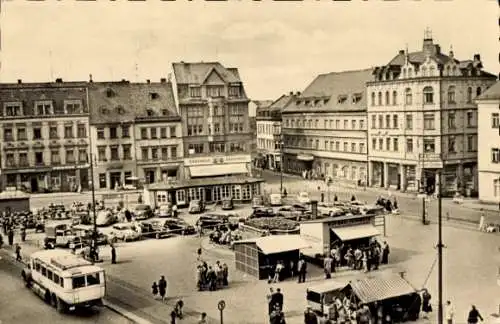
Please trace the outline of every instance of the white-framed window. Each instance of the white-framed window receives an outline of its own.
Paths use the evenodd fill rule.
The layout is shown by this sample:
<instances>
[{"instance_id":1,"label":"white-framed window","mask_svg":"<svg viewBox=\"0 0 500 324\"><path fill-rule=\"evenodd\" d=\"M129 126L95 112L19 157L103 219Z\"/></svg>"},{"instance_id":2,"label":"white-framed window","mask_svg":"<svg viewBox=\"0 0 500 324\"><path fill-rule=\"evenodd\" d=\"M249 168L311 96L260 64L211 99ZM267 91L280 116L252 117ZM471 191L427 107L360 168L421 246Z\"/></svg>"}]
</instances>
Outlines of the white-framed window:
<instances>
[{"instance_id":1,"label":"white-framed window","mask_svg":"<svg viewBox=\"0 0 500 324\"><path fill-rule=\"evenodd\" d=\"M188 193L188 197L190 201L195 200L200 200L201 198L201 192L202 188L189 188Z\"/></svg>"},{"instance_id":2,"label":"white-framed window","mask_svg":"<svg viewBox=\"0 0 500 324\"><path fill-rule=\"evenodd\" d=\"M232 197L231 194L231 186L229 185L225 185L221 187L221 193L222 199L230 199Z\"/></svg>"},{"instance_id":3,"label":"white-framed window","mask_svg":"<svg viewBox=\"0 0 500 324\"><path fill-rule=\"evenodd\" d=\"M423 90L423 94L424 104L433 104L434 102L434 95L433 88L429 86L425 86Z\"/></svg>"},{"instance_id":4,"label":"white-framed window","mask_svg":"<svg viewBox=\"0 0 500 324\"><path fill-rule=\"evenodd\" d=\"M260 185L257 183L252 185L252 196L255 197L259 195L260 195Z\"/></svg>"},{"instance_id":5,"label":"white-framed window","mask_svg":"<svg viewBox=\"0 0 500 324\"><path fill-rule=\"evenodd\" d=\"M156 197L157 195L157 203L160 204L164 204L168 202L167 195L168 197L167 192L162 191L158 191Z\"/></svg>"},{"instance_id":6,"label":"white-framed window","mask_svg":"<svg viewBox=\"0 0 500 324\"><path fill-rule=\"evenodd\" d=\"M251 198L251 185L243 185L242 188L242 200L250 200Z\"/></svg>"},{"instance_id":7,"label":"white-framed window","mask_svg":"<svg viewBox=\"0 0 500 324\"><path fill-rule=\"evenodd\" d=\"M241 200L241 186L239 185L232 185L231 188L232 198L236 200Z\"/></svg>"},{"instance_id":8,"label":"white-framed window","mask_svg":"<svg viewBox=\"0 0 500 324\"><path fill-rule=\"evenodd\" d=\"M435 117L434 113L427 113L425 114L424 115L424 130L434 130L435 128Z\"/></svg>"},{"instance_id":9,"label":"white-framed window","mask_svg":"<svg viewBox=\"0 0 500 324\"><path fill-rule=\"evenodd\" d=\"M493 182L493 191L494 197L496 197L500 198L500 179L495 179Z\"/></svg>"},{"instance_id":10,"label":"white-framed window","mask_svg":"<svg viewBox=\"0 0 500 324\"><path fill-rule=\"evenodd\" d=\"M184 204L186 201L185 190L183 189L181 189L176 191L176 200L177 204Z\"/></svg>"}]
</instances>

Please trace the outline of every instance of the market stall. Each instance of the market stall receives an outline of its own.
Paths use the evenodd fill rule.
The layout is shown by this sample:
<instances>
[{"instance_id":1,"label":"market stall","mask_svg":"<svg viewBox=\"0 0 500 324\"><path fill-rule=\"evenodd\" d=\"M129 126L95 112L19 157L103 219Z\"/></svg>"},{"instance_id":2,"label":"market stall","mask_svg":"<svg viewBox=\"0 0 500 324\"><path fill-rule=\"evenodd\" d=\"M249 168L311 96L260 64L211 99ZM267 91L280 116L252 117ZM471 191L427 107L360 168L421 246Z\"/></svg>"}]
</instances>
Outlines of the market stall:
<instances>
[{"instance_id":1,"label":"market stall","mask_svg":"<svg viewBox=\"0 0 500 324\"><path fill-rule=\"evenodd\" d=\"M30 196L22 191L16 190L7 190L0 193L0 213L7 212L25 212L30 211Z\"/></svg>"},{"instance_id":2,"label":"market stall","mask_svg":"<svg viewBox=\"0 0 500 324\"><path fill-rule=\"evenodd\" d=\"M274 271L277 263L281 261L285 268L283 271L284 279L290 271L289 266L292 261L297 264L300 255L299 250L310 246L298 235L274 235L237 241L234 242L235 259L236 263L236 269L261 279L267 279L270 273Z\"/></svg>"}]
</instances>

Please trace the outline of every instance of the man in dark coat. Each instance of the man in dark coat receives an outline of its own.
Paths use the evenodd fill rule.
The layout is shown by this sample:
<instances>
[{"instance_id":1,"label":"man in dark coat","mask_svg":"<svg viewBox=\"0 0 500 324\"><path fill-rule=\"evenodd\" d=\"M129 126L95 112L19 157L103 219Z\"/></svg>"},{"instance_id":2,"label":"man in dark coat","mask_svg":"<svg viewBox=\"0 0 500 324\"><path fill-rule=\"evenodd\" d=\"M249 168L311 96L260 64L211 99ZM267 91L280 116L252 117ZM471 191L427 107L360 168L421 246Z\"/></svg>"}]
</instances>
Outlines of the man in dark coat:
<instances>
[{"instance_id":1,"label":"man in dark coat","mask_svg":"<svg viewBox=\"0 0 500 324\"><path fill-rule=\"evenodd\" d=\"M162 274L161 278L158 283L159 293L163 301L165 300L167 287L167 282L164 276Z\"/></svg>"},{"instance_id":2,"label":"man in dark coat","mask_svg":"<svg viewBox=\"0 0 500 324\"><path fill-rule=\"evenodd\" d=\"M389 247L386 241L384 241L382 251L382 258L381 263L384 264L388 264L388 257L390 252Z\"/></svg>"},{"instance_id":3,"label":"man in dark coat","mask_svg":"<svg viewBox=\"0 0 500 324\"><path fill-rule=\"evenodd\" d=\"M283 310L284 296L281 292L280 288L277 288L277 291L271 295L271 301L272 305L276 305L279 306L279 310L281 311Z\"/></svg>"},{"instance_id":4,"label":"man in dark coat","mask_svg":"<svg viewBox=\"0 0 500 324\"><path fill-rule=\"evenodd\" d=\"M298 262L298 276L299 274L298 282L301 283L305 282L306 273L307 271L307 264L303 258L301 258Z\"/></svg>"},{"instance_id":5,"label":"man in dark coat","mask_svg":"<svg viewBox=\"0 0 500 324\"><path fill-rule=\"evenodd\" d=\"M116 250L114 244L111 244L111 262L112 264L116 264Z\"/></svg>"},{"instance_id":6,"label":"man in dark coat","mask_svg":"<svg viewBox=\"0 0 500 324\"><path fill-rule=\"evenodd\" d=\"M125 215L125 219L126 217L127 222L130 222L132 217L131 218L131 214L129 210L127 208L124 213Z\"/></svg>"},{"instance_id":7,"label":"man in dark coat","mask_svg":"<svg viewBox=\"0 0 500 324\"><path fill-rule=\"evenodd\" d=\"M11 227L8 231L8 242L11 247L14 243L14 232Z\"/></svg>"},{"instance_id":8,"label":"man in dark coat","mask_svg":"<svg viewBox=\"0 0 500 324\"><path fill-rule=\"evenodd\" d=\"M304 313L304 324L318 324L318 320L316 315L312 310L310 306L309 305Z\"/></svg>"}]
</instances>

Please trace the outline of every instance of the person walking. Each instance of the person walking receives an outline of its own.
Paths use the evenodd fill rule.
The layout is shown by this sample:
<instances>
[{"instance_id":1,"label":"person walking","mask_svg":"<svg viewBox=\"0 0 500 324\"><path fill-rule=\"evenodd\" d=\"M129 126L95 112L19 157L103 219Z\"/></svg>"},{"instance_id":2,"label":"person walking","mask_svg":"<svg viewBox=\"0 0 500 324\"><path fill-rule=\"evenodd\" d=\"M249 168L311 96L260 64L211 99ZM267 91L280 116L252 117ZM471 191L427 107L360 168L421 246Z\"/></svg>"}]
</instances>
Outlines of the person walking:
<instances>
[{"instance_id":1,"label":"person walking","mask_svg":"<svg viewBox=\"0 0 500 324\"><path fill-rule=\"evenodd\" d=\"M381 264L387 265L388 263L388 258L390 251L389 247L386 241L384 241L383 244L382 251L382 255Z\"/></svg>"},{"instance_id":2,"label":"person walking","mask_svg":"<svg viewBox=\"0 0 500 324\"><path fill-rule=\"evenodd\" d=\"M10 246L13 246L14 242L14 232L11 227L10 229L9 227L8 232L8 242Z\"/></svg>"},{"instance_id":3,"label":"person walking","mask_svg":"<svg viewBox=\"0 0 500 324\"><path fill-rule=\"evenodd\" d=\"M167 286L167 282L164 276L162 274L161 278L158 283L159 293L162 301L165 301L166 295Z\"/></svg>"},{"instance_id":4,"label":"person walking","mask_svg":"<svg viewBox=\"0 0 500 324\"><path fill-rule=\"evenodd\" d=\"M472 305L472 307L468 315L467 322L469 324L475 324L479 322L479 320L484 321L483 317L481 315L478 310L477 310L475 305Z\"/></svg>"},{"instance_id":5,"label":"person walking","mask_svg":"<svg viewBox=\"0 0 500 324\"><path fill-rule=\"evenodd\" d=\"M453 324L454 313L455 313L453 305L452 305L450 300L449 299L446 303L445 308L445 317L447 324Z\"/></svg>"},{"instance_id":6,"label":"person walking","mask_svg":"<svg viewBox=\"0 0 500 324\"><path fill-rule=\"evenodd\" d=\"M208 324L207 317L207 315L204 311L201 315L201 317L199 321L198 320L198 324Z\"/></svg>"},{"instance_id":7,"label":"person walking","mask_svg":"<svg viewBox=\"0 0 500 324\"><path fill-rule=\"evenodd\" d=\"M299 277L298 279L298 283L304 283L305 281L306 274L307 270L307 265L303 258L301 258L298 262L298 273Z\"/></svg>"},{"instance_id":8,"label":"person walking","mask_svg":"<svg viewBox=\"0 0 500 324\"><path fill-rule=\"evenodd\" d=\"M311 307L309 306L308 305L304 313L304 324L318 324L318 320L316 314L313 312Z\"/></svg>"},{"instance_id":9,"label":"person walking","mask_svg":"<svg viewBox=\"0 0 500 324\"><path fill-rule=\"evenodd\" d=\"M277 292L272 295L272 304L278 306L280 311L283 311L284 300L284 296L281 292L281 288L277 288Z\"/></svg>"},{"instance_id":10,"label":"person walking","mask_svg":"<svg viewBox=\"0 0 500 324\"><path fill-rule=\"evenodd\" d=\"M20 262L22 261L21 250L21 246L18 244L17 243L15 249L16 257L16 261Z\"/></svg>"},{"instance_id":11,"label":"person walking","mask_svg":"<svg viewBox=\"0 0 500 324\"><path fill-rule=\"evenodd\" d=\"M430 303L431 297L431 296L427 289L424 289L422 296L422 310L424 313L424 318L428 319L428 313L432 312L432 307Z\"/></svg>"},{"instance_id":12,"label":"person walking","mask_svg":"<svg viewBox=\"0 0 500 324\"><path fill-rule=\"evenodd\" d=\"M152 288L151 286L152 290L153 297L155 300L157 296L159 291L158 290L158 285L156 281L154 283L153 281Z\"/></svg>"},{"instance_id":13,"label":"person walking","mask_svg":"<svg viewBox=\"0 0 500 324\"><path fill-rule=\"evenodd\" d=\"M114 244L111 244L111 262L112 264L116 264L116 250Z\"/></svg>"},{"instance_id":14,"label":"person walking","mask_svg":"<svg viewBox=\"0 0 500 324\"><path fill-rule=\"evenodd\" d=\"M324 260L324 267L325 279L330 279L331 277L331 273L333 261L334 260L330 257L332 256L327 255Z\"/></svg>"},{"instance_id":15,"label":"person walking","mask_svg":"<svg viewBox=\"0 0 500 324\"><path fill-rule=\"evenodd\" d=\"M271 287L269 288L269 292L266 296L266 298L268 305L268 315L270 315L273 310L273 303L272 303L274 296L275 293L273 288Z\"/></svg>"}]
</instances>

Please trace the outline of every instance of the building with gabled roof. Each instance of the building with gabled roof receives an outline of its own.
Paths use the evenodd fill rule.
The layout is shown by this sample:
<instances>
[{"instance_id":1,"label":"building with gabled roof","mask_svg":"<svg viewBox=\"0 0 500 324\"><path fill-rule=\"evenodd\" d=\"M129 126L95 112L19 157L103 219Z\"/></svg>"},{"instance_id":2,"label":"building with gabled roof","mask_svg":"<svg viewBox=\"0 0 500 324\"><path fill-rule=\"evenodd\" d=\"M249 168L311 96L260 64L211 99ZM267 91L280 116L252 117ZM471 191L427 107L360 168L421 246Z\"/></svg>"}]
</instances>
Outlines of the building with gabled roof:
<instances>
[{"instance_id":1,"label":"building with gabled roof","mask_svg":"<svg viewBox=\"0 0 500 324\"><path fill-rule=\"evenodd\" d=\"M282 128L284 147L284 167L287 172L296 173L312 178L330 178L334 181L355 185L366 181L367 156L366 133L366 102L365 83L373 79L372 68L352 71L335 72L318 75L307 88L282 110Z\"/></svg>"},{"instance_id":2,"label":"building with gabled roof","mask_svg":"<svg viewBox=\"0 0 500 324\"><path fill-rule=\"evenodd\" d=\"M497 82L475 100L478 106L478 161L479 183L479 199L483 202L500 204L500 82Z\"/></svg>"},{"instance_id":3,"label":"building with gabled roof","mask_svg":"<svg viewBox=\"0 0 500 324\"><path fill-rule=\"evenodd\" d=\"M468 194L477 193L478 184L477 169L477 106L473 100L491 86L496 80L496 76L484 71L479 54L475 54L472 60L458 60L451 49L448 54L443 53L439 45L434 43L430 31L426 31L421 50L414 52L402 50L385 65L374 68L372 81L367 83L369 132L369 172L371 185L408 191L425 190L432 193L436 190L438 171L442 171L442 193L451 195L458 191Z\"/></svg>"}]
</instances>

